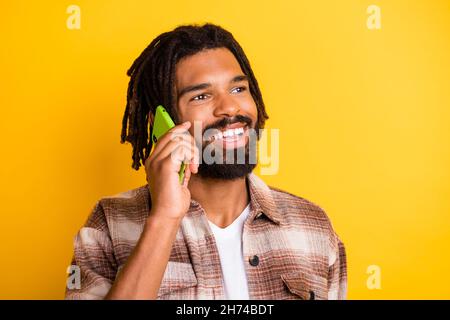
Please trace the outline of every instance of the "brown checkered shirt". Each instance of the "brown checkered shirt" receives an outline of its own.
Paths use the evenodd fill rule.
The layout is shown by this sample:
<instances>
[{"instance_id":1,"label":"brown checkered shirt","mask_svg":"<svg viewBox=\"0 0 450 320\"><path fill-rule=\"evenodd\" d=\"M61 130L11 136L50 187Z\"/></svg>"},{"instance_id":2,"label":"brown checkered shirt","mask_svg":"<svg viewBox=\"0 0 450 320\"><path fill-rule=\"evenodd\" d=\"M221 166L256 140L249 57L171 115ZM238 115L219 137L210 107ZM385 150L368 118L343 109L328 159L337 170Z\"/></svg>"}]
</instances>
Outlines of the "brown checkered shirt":
<instances>
[{"instance_id":1,"label":"brown checkered shirt","mask_svg":"<svg viewBox=\"0 0 450 320\"><path fill-rule=\"evenodd\" d=\"M250 299L345 299L347 286L346 257L344 246L335 232L325 212L318 206L302 198L266 185L259 177L252 173L247 176L250 198L250 213L245 223L242 237L244 258ZM116 275L126 261L138 241L151 207L150 194L147 185L113 196L103 198L98 201L84 226L79 231L74 240L74 252L72 264L78 266L80 271L80 289L66 289L66 299L101 299L105 297L115 279ZM197 201L191 200L190 207L182 221L176 237L158 294L158 299L225 299L220 260L214 237L203 209Z\"/></svg>"}]
</instances>

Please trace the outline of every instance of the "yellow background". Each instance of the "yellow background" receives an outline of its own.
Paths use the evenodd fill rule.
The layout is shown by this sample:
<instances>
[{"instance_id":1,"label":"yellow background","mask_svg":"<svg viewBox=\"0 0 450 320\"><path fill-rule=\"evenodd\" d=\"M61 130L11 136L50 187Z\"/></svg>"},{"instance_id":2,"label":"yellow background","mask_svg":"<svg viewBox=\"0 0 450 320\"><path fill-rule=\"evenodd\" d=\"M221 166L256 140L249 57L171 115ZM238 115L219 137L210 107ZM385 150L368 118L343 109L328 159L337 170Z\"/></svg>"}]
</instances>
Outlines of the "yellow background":
<instances>
[{"instance_id":1,"label":"yellow background","mask_svg":"<svg viewBox=\"0 0 450 320\"><path fill-rule=\"evenodd\" d=\"M118 143L128 80L125 71L154 37L183 23L214 22L230 30L246 51L260 84L270 117L266 127L280 129L280 169L278 175L262 177L266 182L311 200L325 209L346 246L348 257L349 299L450 298L450 233L450 87L450 1L444 1L174 1L11 1L0 4L1 136L0 189L1 215L0 238L0 298L63 299L67 268L72 255L72 239L100 197L137 187L145 183L144 171L135 172L131 167L131 146ZM366 8L372 4L381 7L382 30L368 30ZM68 30L66 9L71 3L81 7L81 30ZM381 269L381 290L369 290L366 285L368 265L378 265Z\"/></svg>"}]
</instances>

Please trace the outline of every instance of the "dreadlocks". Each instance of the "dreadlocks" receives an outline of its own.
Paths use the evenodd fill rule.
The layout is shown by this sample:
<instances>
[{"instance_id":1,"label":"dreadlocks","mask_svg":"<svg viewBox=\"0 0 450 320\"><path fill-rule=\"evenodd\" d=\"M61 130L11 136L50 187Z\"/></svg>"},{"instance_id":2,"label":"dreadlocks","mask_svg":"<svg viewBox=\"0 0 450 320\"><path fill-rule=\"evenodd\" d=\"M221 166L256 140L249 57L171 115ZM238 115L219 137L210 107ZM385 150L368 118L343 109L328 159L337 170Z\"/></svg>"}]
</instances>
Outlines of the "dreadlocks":
<instances>
[{"instance_id":1,"label":"dreadlocks","mask_svg":"<svg viewBox=\"0 0 450 320\"><path fill-rule=\"evenodd\" d=\"M136 171L149 155L152 147L152 142L150 138L151 128L149 121L149 112L154 113L156 106L161 104L165 107L175 123L179 123L178 118L178 113L176 108L177 100L174 83L175 79L175 68L178 61L185 57L193 55L205 49L226 48L232 52L239 63L242 70L249 80L250 91L257 107L258 118L256 128L263 128L268 117L259 87L248 60L243 50L231 33L216 25L207 23L202 26L194 25L179 26L172 31L164 33L155 38L134 62L127 72L130 77L127 94L127 102L122 122L121 143L130 142L132 146L132 166Z\"/></svg>"}]
</instances>

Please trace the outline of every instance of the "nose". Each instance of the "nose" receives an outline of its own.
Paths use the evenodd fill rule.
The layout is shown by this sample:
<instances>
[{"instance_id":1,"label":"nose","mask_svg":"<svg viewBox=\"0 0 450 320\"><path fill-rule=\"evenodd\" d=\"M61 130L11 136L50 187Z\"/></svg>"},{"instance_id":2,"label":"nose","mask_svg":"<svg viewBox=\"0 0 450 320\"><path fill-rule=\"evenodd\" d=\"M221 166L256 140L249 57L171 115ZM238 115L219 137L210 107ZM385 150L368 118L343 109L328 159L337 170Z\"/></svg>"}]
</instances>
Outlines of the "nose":
<instances>
[{"instance_id":1,"label":"nose","mask_svg":"<svg viewBox=\"0 0 450 320\"><path fill-rule=\"evenodd\" d=\"M239 113L240 109L239 104L230 95L225 93L221 95L219 100L217 102L214 109L214 116L217 117L221 118L226 117L232 117Z\"/></svg>"}]
</instances>

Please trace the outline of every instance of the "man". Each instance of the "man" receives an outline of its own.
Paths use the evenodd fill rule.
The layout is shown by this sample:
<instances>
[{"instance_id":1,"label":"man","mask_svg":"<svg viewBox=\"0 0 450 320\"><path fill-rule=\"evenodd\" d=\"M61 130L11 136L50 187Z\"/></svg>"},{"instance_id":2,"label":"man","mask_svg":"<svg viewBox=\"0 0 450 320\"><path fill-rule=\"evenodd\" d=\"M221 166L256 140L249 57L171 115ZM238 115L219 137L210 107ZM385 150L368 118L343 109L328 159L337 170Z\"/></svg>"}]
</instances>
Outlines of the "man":
<instances>
[{"instance_id":1,"label":"man","mask_svg":"<svg viewBox=\"0 0 450 320\"><path fill-rule=\"evenodd\" d=\"M323 210L309 201L267 185L253 173L251 130L260 131L268 118L258 84L244 52L231 33L216 25L206 24L202 26L182 26L159 36L146 48L129 69L130 80L122 132L122 143L129 141L133 148L133 168L139 169L141 162L145 165L148 184L130 191L102 199L97 203L85 225L76 236L73 264L79 267L81 275L80 288L66 290L66 299L344 299L346 295L346 257L344 247ZM156 108L160 103L164 106L177 125L158 140L151 154L152 142L149 138ZM222 157L244 151L245 163L207 162L201 149L214 145L212 154L223 151ZM203 135L199 138L194 135L194 122L200 124ZM183 161L186 165L184 180L180 183L178 174ZM205 134L212 129L214 134Z\"/></svg>"}]
</instances>

